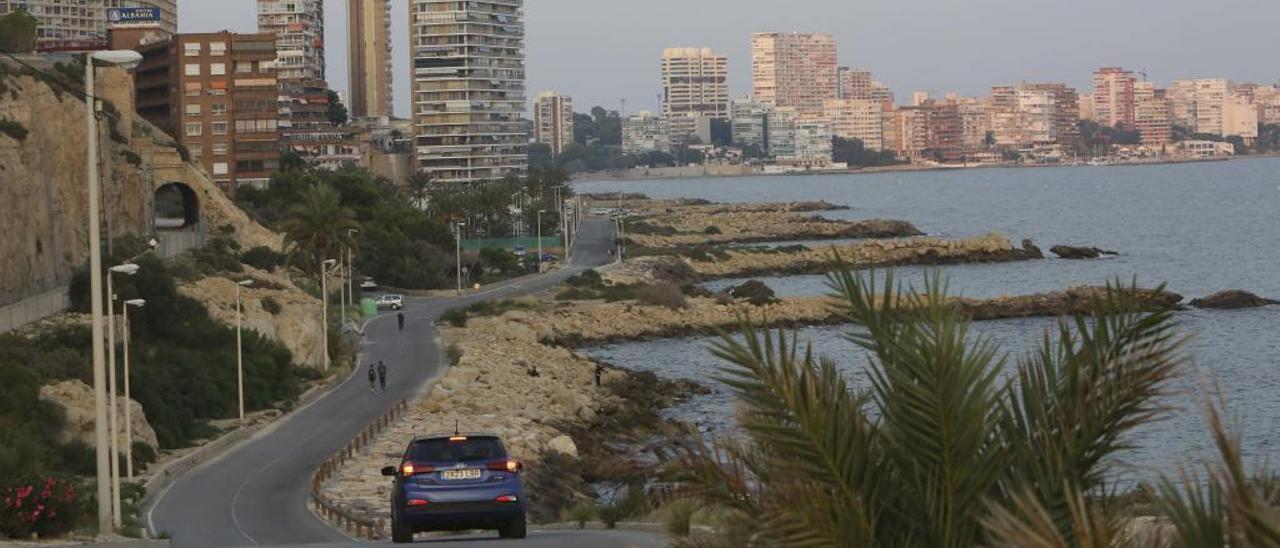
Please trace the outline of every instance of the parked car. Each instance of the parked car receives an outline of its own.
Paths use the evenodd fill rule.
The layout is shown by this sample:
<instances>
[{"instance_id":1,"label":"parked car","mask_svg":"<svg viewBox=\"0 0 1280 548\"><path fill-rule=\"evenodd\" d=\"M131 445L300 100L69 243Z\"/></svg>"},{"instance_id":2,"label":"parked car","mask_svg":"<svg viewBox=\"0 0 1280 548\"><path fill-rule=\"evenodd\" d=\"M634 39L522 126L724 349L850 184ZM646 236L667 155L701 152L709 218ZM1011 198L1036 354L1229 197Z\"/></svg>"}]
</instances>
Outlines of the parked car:
<instances>
[{"instance_id":1,"label":"parked car","mask_svg":"<svg viewBox=\"0 0 1280 548\"><path fill-rule=\"evenodd\" d=\"M454 434L431 434L414 438L405 449L399 466L382 467L382 475L394 478L391 500L392 512L391 520L392 540L396 543L412 542L414 533L428 531L497 530L500 537L517 539L526 537L526 508L521 479L523 464L510 458L500 439L492 434Z\"/></svg>"},{"instance_id":2,"label":"parked car","mask_svg":"<svg viewBox=\"0 0 1280 548\"><path fill-rule=\"evenodd\" d=\"M376 301L377 308L384 309L398 310L402 309L404 304L403 296L399 294L382 294Z\"/></svg>"},{"instance_id":3,"label":"parked car","mask_svg":"<svg viewBox=\"0 0 1280 548\"><path fill-rule=\"evenodd\" d=\"M379 287L377 283L373 278L365 277L360 284L360 289L367 291L375 290Z\"/></svg>"},{"instance_id":4,"label":"parked car","mask_svg":"<svg viewBox=\"0 0 1280 548\"><path fill-rule=\"evenodd\" d=\"M558 261L558 257L552 253L548 253L544 252L541 257L542 262L554 262Z\"/></svg>"},{"instance_id":5,"label":"parked car","mask_svg":"<svg viewBox=\"0 0 1280 548\"><path fill-rule=\"evenodd\" d=\"M526 247L518 245L513 247L513 254L518 257L523 257L527 254Z\"/></svg>"}]
</instances>

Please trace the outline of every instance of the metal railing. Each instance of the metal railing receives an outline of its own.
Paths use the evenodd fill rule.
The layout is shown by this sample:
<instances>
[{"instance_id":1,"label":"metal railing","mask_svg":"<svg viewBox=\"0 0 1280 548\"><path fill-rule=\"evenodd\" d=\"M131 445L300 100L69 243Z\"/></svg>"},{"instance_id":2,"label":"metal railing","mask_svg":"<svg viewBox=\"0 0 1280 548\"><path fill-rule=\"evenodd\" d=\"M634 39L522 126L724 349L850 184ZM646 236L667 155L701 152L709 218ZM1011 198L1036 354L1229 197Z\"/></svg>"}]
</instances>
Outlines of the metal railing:
<instances>
[{"instance_id":1,"label":"metal railing","mask_svg":"<svg viewBox=\"0 0 1280 548\"><path fill-rule=\"evenodd\" d=\"M313 474L311 485L311 500L316 514L334 526L358 538L370 540L379 540L387 538L386 522L384 518L374 516L364 511L344 506L324 495L321 488L325 482L337 475L344 465L372 445L382 431L403 417L408 408L408 401L400 400L340 450L325 460Z\"/></svg>"}]
</instances>

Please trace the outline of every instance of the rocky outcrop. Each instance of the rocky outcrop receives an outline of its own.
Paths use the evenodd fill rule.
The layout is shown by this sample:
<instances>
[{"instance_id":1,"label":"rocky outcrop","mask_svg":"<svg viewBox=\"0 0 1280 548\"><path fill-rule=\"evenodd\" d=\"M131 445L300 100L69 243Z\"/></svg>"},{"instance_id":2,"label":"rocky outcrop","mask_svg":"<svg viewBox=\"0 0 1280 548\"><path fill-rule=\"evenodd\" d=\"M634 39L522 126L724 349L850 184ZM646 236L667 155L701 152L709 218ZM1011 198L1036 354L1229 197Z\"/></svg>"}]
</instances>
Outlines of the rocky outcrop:
<instances>
[{"instance_id":1,"label":"rocky outcrop","mask_svg":"<svg viewBox=\"0 0 1280 548\"><path fill-rule=\"evenodd\" d=\"M536 314L509 313L503 318L537 333L540 339L568 346L579 346L622 341L706 335L738 328L742 317L765 319L772 326L834 325L848 323L849 319L833 308L834 301L824 297L791 297L755 306L745 301L726 302L709 298L690 299L688 308L676 310L653 306L641 306L628 302L580 301L553 311ZM1102 295L1106 288L1083 286L1054 292L1021 296L1007 296L988 299L954 299L966 317L978 321L1014 318L1059 316L1087 312L1093 300ZM1137 302L1142 310L1158 310L1176 307L1183 297L1174 293L1143 290Z\"/></svg>"},{"instance_id":2,"label":"rocky outcrop","mask_svg":"<svg viewBox=\"0 0 1280 548\"><path fill-rule=\"evenodd\" d=\"M643 223L644 231L627 230L624 223L625 236L634 243L653 248L700 245L761 243L797 240L861 239L872 238L898 238L924 235L913 225L906 221L879 219L856 221L833 220L795 214L785 204L776 209L705 211L704 207L683 208L670 213L638 219L627 219L631 223Z\"/></svg>"},{"instance_id":3,"label":"rocky outcrop","mask_svg":"<svg viewBox=\"0 0 1280 548\"><path fill-rule=\"evenodd\" d=\"M55 404L63 409L66 419L65 429L58 435L62 442L78 441L91 447L95 445L95 398L93 388L79 380L69 380L63 382L42 386L40 390L40 398ZM117 416L119 446L123 447L125 442L124 427L125 416L124 405L128 405L132 428L132 440L159 449L155 431L148 423L141 404L133 400L124 400L121 395L117 400L120 405Z\"/></svg>"},{"instance_id":4,"label":"rocky outcrop","mask_svg":"<svg viewBox=\"0 0 1280 548\"><path fill-rule=\"evenodd\" d=\"M1227 310L1259 307L1280 304L1280 301L1264 298L1242 290L1227 290L1202 298L1194 299L1189 303L1193 308Z\"/></svg>"},{"instance_id":5,"label":"rocky outcrop","mask_svg":"<svg viewBox=\"0 0 1280 548\"><path fill-rule=\"evenodd\" d=\"M246 276L259 282L242 290L244 325L245 329L256 331L266 337L281 342L292 354L295 363L312 367L323 367L323 332L320 315L320 301L294 286L291 281L282 276L246 267ZM210 316L229 325L235 325L235 306L236 284L234 280L218 277L210 277L178 287L180 292L205 304ZM279 305L279 311L274 314L263 305L267 298Z\"/></svg>"},{"instance_id":6,"label":"rocky outcrop","mask_svg":"<svg viewBox=\"0 0 1280 548\"><path fill-rule=\"evenodd\" d=\"M1102 249L1095 247L1056 245L1050 248L1050 251L1062 259L1070 259L1074 260L1085 259L1096 259L1105 256L1114 256L1119 254L1117 252Z\"/></svg>"},{"instance_id":7,"label":"rocky outcrop","mask_svg":"<svg viewBox=\"0 0 1280 548\"><path fill-rule=\"evenodd\" d=\"M911 265L936 265L1022 261L1040 258L1039 249L1014 247L1008 238L995 232L985 236L951 240L939 238L919 238L884 240L872 240L785 253L756 250L722 250L721 257L705 261L687 260L699 279L824 273L833 267L833 258L838 255L849 267L860 268Z\"/></svg>"}]
</instances>

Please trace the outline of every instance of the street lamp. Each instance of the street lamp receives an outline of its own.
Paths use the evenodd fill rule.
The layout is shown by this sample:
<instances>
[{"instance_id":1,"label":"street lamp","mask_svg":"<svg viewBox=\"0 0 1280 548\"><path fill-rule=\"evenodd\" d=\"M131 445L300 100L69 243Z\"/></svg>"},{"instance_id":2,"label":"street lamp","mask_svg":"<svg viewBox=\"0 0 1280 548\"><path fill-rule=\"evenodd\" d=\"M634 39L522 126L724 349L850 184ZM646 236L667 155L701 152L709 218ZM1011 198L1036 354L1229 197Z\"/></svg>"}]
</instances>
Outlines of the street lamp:
<instances>
[{"instance_id":1,"label":"street lamp","mask_svg":"<svg viewBox=\"0 0 1280 548\"><path fill-rule=\"evenodd\" d=\"M327 309L328 305L327 280L329 269L335 267L337 263L337 259L327 259L322 261L321 265L322 305L322 328L323 348L324 352L323 359L323 366L325 371L328 371L330 364L328 342Z\"/></svg>"},{"instance_id":2,"label":"street lamp","mask_svg":"<svg viewBox=\"0 0 1280 548\"><path fill-rule=\"evenodd\" d=\"M107 278L108 310L107 320L108 344L110 352L108 356L108 375L109 411L108 422L109 426L110 472L112 495L112 509L113 525L118 528L122 525L121 498L119 486L119 456L118 419L119 409L117 401L117 379L114 316L114 302L116 298L113 287L114 274L134 275L141 269L137 264L126 263L109 268Z\"/></svg>"},{"instance_id":3,"label":"street lamp","mask_svg":"<svg viewBox=\"0 0 1280 548\"><path fill-rule=\"evenodd\" d=\"M98 524L100 533L113 530L111 499L109 444L106 420L107 408L105 353L103 334L103 322L101 252L100 185L98 167L98 129L96 121L97 102L94 81L94 61L121 66L128 71L142 59L142 55L129 49L86 53L85 64L86 142L86 163L88 194L88 223L90 264L92 347L95 413L95 447L97 486Z\"/></svg>"},{"instance_id":4,"label":"street lamp","mask_svg":"<svg viewBox=\"0 0 1280 548\"><path fill-rule=\"evenodd\" d=\"M130 337L128 311L130 306L141 308L147 302L143 299L133 299L124 302L122 309L124 326L123 333L124 384L125 418L125 436L126 470L128 480L133 481L132 437L131 422L131 406L129 346Z\"/></svg>"},{"instance_id":5,"label":"street lamp","mask_svg":"<svg viewBox=\"0 0 1280 548\"><path fill-rule=\"evenodd\" d=\"M237 375L239 420L242 427L245 421L244 402L243 373L243 357L241 333L242 331L242 309L241 288L252 286L255 280L247 279L236 283L236 336L237 358ZM327 330L326 332L326 342L327 340Z\"/></svg>"},{"instance_id":6,"label":"street lamp","mask_svg":"<svg viewBox=\"0 0 1280 548\"><path fill-rule=\"evenodd\" d=\"M350 306L354 306L354 262L353 247L348 245L347 252L347 262L346 266L347 276L347 293ZM360 229L348 229L348 235L353 238L355 234L360 234ZM343 315L345 324L345 309Z\"/></svg>"},{"instance_id":7,"label":"street lamp","mask_svg":"<svg viewBox=\"0 0 1280 548\"><path fill-rule=\"evenodd\" d=\"M462 272L461 267L461 249L460 245L462 229L467 225L463 222L455 222L455 229L456 249L455 253L456 261L456 271L457 295L461 295L462 286L461 281Z\"/></svg>"},{"instance_id":8,"label":"street lamp","mask_svg":"<svg viewBox=\"0 0 1280 548\"><path fill-rule=\"evenodd\" d=\"M539 209L536 216L537 222L537 240L538 250L537 261L539 274L543 271L543 250L541 232L541 214L546 211L543 209Z\"/></svg>"}]
</instances>

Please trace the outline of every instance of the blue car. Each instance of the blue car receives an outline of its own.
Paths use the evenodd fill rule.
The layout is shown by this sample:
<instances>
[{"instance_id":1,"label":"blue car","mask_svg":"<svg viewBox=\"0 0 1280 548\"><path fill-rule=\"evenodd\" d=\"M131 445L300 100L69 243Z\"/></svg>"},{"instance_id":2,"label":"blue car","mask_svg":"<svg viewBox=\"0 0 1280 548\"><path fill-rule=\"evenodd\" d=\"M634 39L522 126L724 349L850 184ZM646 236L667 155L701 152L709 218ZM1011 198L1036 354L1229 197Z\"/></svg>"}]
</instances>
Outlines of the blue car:
<instances>
[{"instance_id":1,"label":"blue car","mask_svg":"<svg viewBox=\"0 0 1280 548\"><path fill-rule=\"evenodd\" d=\"M496 529L502 538L520 539L526 537L526 507L521 481L522 463L510 458L500 439L492 434L462 434L456 433L416 437L406 448L399 467L388 466L382 469L382 475L395 478L392 496L392 540L396 543L412 542L414 533L430 531L454 531L480 529Z\"/></svg>"}]
</instances>

